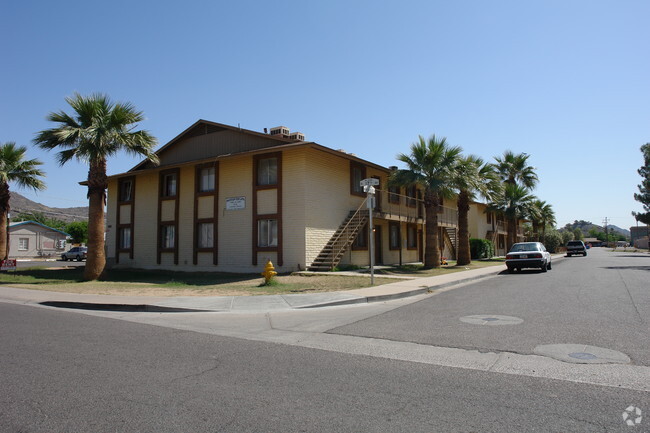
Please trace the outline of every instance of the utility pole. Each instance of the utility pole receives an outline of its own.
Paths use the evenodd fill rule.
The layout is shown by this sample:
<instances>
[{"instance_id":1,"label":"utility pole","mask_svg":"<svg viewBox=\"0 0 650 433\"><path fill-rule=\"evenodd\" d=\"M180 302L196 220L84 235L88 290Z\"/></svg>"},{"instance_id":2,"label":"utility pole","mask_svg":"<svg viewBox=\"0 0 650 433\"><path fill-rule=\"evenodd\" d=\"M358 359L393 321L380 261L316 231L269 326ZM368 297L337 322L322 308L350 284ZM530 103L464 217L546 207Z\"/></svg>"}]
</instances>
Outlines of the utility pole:
<instances>
[{"instance_id":1,"label":"utility pole","mask_svg":"<svg viewBox=\"0 0 650 433\"><path fill-rule=\"evenodd\" d=\"M608 218L606 217L605 217L603 222L605 231L606 239L606 243L608 246L609 242L608 227L608 225L607 227L608 222Z\"/></svg>"}]
</instances>

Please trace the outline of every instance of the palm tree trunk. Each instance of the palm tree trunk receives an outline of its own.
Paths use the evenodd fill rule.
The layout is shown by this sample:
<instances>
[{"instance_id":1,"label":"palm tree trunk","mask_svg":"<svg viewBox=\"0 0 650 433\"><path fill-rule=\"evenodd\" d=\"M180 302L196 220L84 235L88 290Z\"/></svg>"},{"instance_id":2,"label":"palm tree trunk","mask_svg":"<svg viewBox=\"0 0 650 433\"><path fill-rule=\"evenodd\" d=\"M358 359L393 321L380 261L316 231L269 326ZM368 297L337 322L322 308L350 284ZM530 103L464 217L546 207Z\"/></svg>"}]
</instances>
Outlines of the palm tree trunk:
<instances>
[{"instance_id":1,"label":"palm tree trunk","mask_svg":"<svg viewBox=\"0 0 650 433\"><path fill-rule=\"evenodd\" d=\"M106 262L104 247L105 222L104 219L106 199L107 178L106 173L106 159L91 162L88 177L89 218L88 231L88 248L87 259L83 279L86 280L96 280L101 276L104 270Z\"/></svg>"},{"instance_id":2,"label":"palm tree trunk","mask_svg":"<svg viewBox=\"0 0 650 433\"><path fill-rule=\"evenodd\" d=\"M441 255L439 243L438 210L439 200L436 195L427 191L425 194L425 198L424 203L426 215L426 244L424 262L425 268L439 268L441 265Z\"/></svg>"},{"instance_id":3,"label":"palm tree trunk","mask_svg":"<svg viewBox=\"0 0 650 433\"><path fill-rule=\"evenodd\" d=\"M471 258L469 237L468 218L468 213L470 208L469 203L469 197L465 191L462 191L458 196L458 200L457 204L458 212L459 238L458 248L457 265L467 265L471 263Z\"/></svg>"},{"instance_id":4,"label":"palm tree trunk","mask_svg":"<svg viewBox=\"0 0 650 433\"><path fill-rule=\"evenodd\" d=\"M508 217L507 228L507 240L508 244L506 246L506 252L509 251L513 244L516 243L517 222L516 218Z\"/></svg>"},{"instance_id":5,"label":"palm tree trunk","mask_svg":"<svg viewBox=\"0 0 650 433\"><path fill-rule=\"evenodd\" d=\"M0 259L7 260L9 252L8 243L8 230L7 226L8 220L8 215L10 208L9 202L10 198L9 186L4 182L0 187Z\"/></svg>"}]
</instances>

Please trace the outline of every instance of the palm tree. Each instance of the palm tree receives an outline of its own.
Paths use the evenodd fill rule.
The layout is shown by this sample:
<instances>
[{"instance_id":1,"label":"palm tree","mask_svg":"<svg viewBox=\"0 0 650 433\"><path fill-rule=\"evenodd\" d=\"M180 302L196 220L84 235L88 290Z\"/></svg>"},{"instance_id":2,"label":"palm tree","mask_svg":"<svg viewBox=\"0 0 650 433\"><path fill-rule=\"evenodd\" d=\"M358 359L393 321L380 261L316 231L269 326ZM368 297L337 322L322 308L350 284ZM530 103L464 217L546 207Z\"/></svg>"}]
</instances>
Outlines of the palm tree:
<instances>
[{"instance_id":1,"label":"palm tree","mask_svg":"<svg viewBox=\"0 0 650 433\"><path fill-rule=\"evenodd\" d=\"M107 175L107 159L122 150L134 156L143 156L156 164L159 160L153 150L158 141L145 130L134 131L138 123L144 119L143 113L139 111L130 103L115 103L105 94L94 94L87 96L76 94L65 99L75 112L72 116L62 111L48 114L47 119L58 124L56 127L39 132L34 140L35 144L45 149L63 149L57 154L58 162L62 165L73 159L89 164L89 170L87 179L89 204L88 255L84 273L84 280L94 280L100 277L104 269L106 260L104 249L104 209L106 201Z\"/></svg>"},{"instance_id":2,"label":"palm tree","mask_svg":"<svg viewBox=\"0 0 650 433\"><path fill-rule=\"evenodd\" d=\"M547 226L552 225L554 226L556 223L555 213L553 209L551 204L547 204L546 202L542 202L543 205L540 207L540 211L542 232L542 240L544 240Z\"/></svg>"},{"instance_id":3,"label":"palm tree","mask_svg":"<svg viewBox=\"0 0 650 433\"><path fill-rule=\"evenodd\" d=\"M458 265L466 265L471 263L471 257L469 237L469 228L468 215L470 208L470 202L476 199L478 195L488 200L492 200L501 189L498 176L493 165L485 162L479 157L472 155L459 158L453 174L453 183L458 192L457 200L459 235L457 262Z\"/></svg>"},{"instance_id":4,"label":"palm tree","mask_svg":"<svg viewBox=\"0 0 650 433\"><path fill-rule=\"evenodd\" d=\"M498 212L504 215L509 223L507 227L507 235L508 249L515 243L517 226L516 221L524 218L529 215L532 202L535 198L533 195L529 194L529 190L522 186L514 184L506 183L503 193L490 203L487 210ZM510 224L510 221L515 221L516 224Z\"/></svg>"},{"instance_id":5,"label":"palm tree","mask_svg":"<svg viewBox=\"0 0 650 433\"><path fill-rule=\"evenodd\" d=\"M534 167L528 165L527 159L531 156L525 153L515 154L511 150L506 150L503 155L503 157L495 157L496 164L496 168L503 182L511 184L520 184L530 189L534 189L538 181L538 178Z\"/></svg>"},{"instance_id":6,"label":"palm tree","mask_svg":"<svg viewBox=\"0 0 650 433\"><path fill-rule=\"evenodd\" d=\"M17 147L14 142L8 142L0 146L0 257L7 259L9 254L7 230L8 216L10 209L10 182L14 183L18 186L24 188L30 188L36 191L45 189L45 184L39 178L46 174L37 167L43 164L37 159L26 160L25 156L27 149L25 146Z\"/></svg>"},{"instance_id":7,"label":"palm tree","mask_svg":"<svg viewBox=\"0 0 650 433\"><path fill-rule=\"evenodd\" d=\"M540 228L542 224L541 220L542 218L542 207L547 203L543 201L538 199L534 199L531 205L528 216L531 222L532 226L531 240L540 241Z\"/></svg>"},{"instance_id":8,"label":"palm tree","mask_svg":"<svg viewBox=\"0 0 650 433\"><path fill-rule=\"evenodd\" d=\"M401 154L397 155L397 159L406 164L407 168L394 171L390 179L391 184L405 187L416 186L424 189L424 206L426 214L426 241L424 265L428 268L441 267L441 258L438 219L438 210L441 205L443 198L450 198L454 196L453 182L453 171L462 150L459 146L452 147L447 144L446 138L438 139L433 134L427 141L420 135L418 142L411 144L411 155Z\"/></svg>"},{"instance_id":9,"label":"palm tree","mask_svg":"<svg viewBox=\"0 0 650 433\"><path fill-rule=\"evenodd\" d=\"M494 157L496 162L495 167L505 185L506 189L510 186L520 186L531 191L537 185L538 178L534 167L528 165L528 159L530 155L525 153L515 154L511 150L506 150L502 157ZM512 214L510 216L506 215L507 227L508 237L507 235L508 249L515 243L518 222L518 218L514 220Z\"/></svg>"}]
</instances>

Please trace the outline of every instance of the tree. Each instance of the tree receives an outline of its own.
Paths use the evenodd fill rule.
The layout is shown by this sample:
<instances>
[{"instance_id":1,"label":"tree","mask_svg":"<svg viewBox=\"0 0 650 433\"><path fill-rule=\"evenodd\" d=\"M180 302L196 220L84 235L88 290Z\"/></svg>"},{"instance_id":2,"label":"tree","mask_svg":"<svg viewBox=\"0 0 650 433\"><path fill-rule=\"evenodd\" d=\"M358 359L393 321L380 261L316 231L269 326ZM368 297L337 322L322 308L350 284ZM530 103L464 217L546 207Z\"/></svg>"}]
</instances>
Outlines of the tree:
<instances>
[{"instance_id":1,"label":"tree","mask_svg":"<svg viewBox=\"0 0 650 433\"><path fill-rule=\"evenodd\" d=\"M632 212L632 214L637 220L646 224L650 224L650 143L645 143L640 149L643 154L644 161L644 165L638 170L638 174L642 177L642 182L638 185L639 193L634 193L634 199L642 204L644 212Z\"/></svg>"},{"instance_id":2,"label":"tree","mask_svg":"<svg viewBox=\"0 0 650 433\"><path fill-rule=\"evenodd\" d=\"M8 142L0 145L0 257L6 259L9 252L8 248L7 225L8 216L10 209L10 183L15 183L18 187L25 188L30 188L36 191L45 189L45 185L40 178L46 174L38 168L43 163L36 159L25 159L27 149L23 146L18 146L13 142Z\"/></svg>"},{"instance_id":3,"label":"tree","mask_svg":"<svg viewBox=\"0 0 650 433\"><path fill-rule=\"evenodd\" d=\"M507 231L508 249L515 243L516 235L517 221L524 218L529 215L531 206L535 197L529 193L528 189L519 185L506 183L503 194L500 195L488 205L488 210L503 214L508 222Z\"/></svg>"},{"instance_id":4,"label":"tree","mask_svg":"<svg viewBox=\"0 0 650 433\"><path fill-rule=\"evenodd\" d=\"M570 241L576 239L572 231L562 231L560 232L559 232L562 238L562 244L565 245Z\"/></svg>"},{"instance_id":5,"label":"tree","mask_svg":"<svg viewBox=\"0 0 650 433\"><path fill-rule=\"evenodd\" d=\"M77 244L81 244L87 242L88 238L88 221L77 221L69 223L65 228L65 230L71 237L73 243Z\"/></svg>"},{"instance_id":6,"label":"tree","mask_svg":"<svg viewBox=\"0 0 650 433\"><path fill-rule=\"evenodd\" d=\"M93 94L88 96L76 95L66 98L66 102L72 107L75 113L71 116L62 111L48 114L47 120L57 123L56 127L39 132L34 140L35 144L46 150L63 149L57 155L60 166L73 159L89 164L89 168L87 181L89 205L88 240L88 254L83 279L94 280L100 277L104 270L106 259L104 249L104 209L106 201L107 175L107 159L122 151L135 156L142 156L157 164L158 159L153 150L158 141L145 130L133 131L144 118L143 113L139 111L130 103L115 103L105 94Z\"/></svg>"},{"instance_id":7,"label":"tree","mask_svg":"<svg viewBox=\"0 0 650 433\"><path fill-rule=\"evenodd\" d=\"M549 225L555 227L556 221L555 214L551 204L546 203L545 201L541 201L539 209L540 213L540 217L542 230L542 238L545 238L546 230Z\"/></svg>"},{"instance_id":8,"label":"tree","mask_svg":"<svg viewBox=\"0 0 650 433\"><path fill-rule=\"evenodd\" d=\"M485 163L481 158L473 155L458 158L457 164L453 172L453 183L458 192L457 201L459 234L458 241L457 265L466 265L471 263L471 257L468 215L471 201L476 199L478 195L488 200L492 200L500 190L501 187L498 176L492 164Z\"/></svg>"},{"instance_id":9,"label":"tree","mask_svg":"<svg viewBox=\"0 0 650 433\"><path fill-rule=\"evenodd\" d=\"M439 139L433 134L427 141L421 135L418 142L411 144L411 155L401 154L397 155L397 159L405 164L408 168L394 171L391 175L390 184L404 187L417 186L424 190L424 206L426 214L426 241L424 265L428 268L441 267L440 243L438 219L438 210L444 198L450 198L454 196L453 172L462 150L459 146L449 146L445 138Z\"/></svg>"},{"instance_id":10,"label":"tree","mask_svg":"<svg viewBox=\"0 0 650 433\"><path fill-rule=\"evenodd\" d=\"M579 240L583 240L584 238L584 236L582 231L580 228L576 228L572 233L573 233L574 239Z\"/></svg>"},{"instance_id":11,"label":"tree","mask_svg":"<svg viewBox=\"0 0 650 433\"><path fill-rule=\"evenodd\" d=\"M538 178L534 167L528 165L527 159L531 156L525 153L515 154L509 150L504 152L503 157L495 157L497 171L500 175L503 182L510 184L519 184L529 189L534 189L538 182Z\"/></svg>"},{"instance_id":12,"label":"tree","mask_svg":"<svg viewBox=\"0 0 650 433\"><path fill-rule=\"evenodd\" d=\"M508 191L512 194L510 198L502 198L502 205L504 200L507 201L514 199L518 196L521 198L529 195L527 191L532 189L536 186L538 179L534 167L528 165L528 161L529 155L524 153L518 154L514 154L511 150L506 150L502 157L495 157L496 165L496 169L505 185L504 192ZM507 234L508 249L515 243L517 230L518 218L523 217L526 213L520 215L519 217L515 218L516 213L511 211L506 216L508 236ZM514 186L520 187L515 190Z\"/></svg>"}]
</instances>

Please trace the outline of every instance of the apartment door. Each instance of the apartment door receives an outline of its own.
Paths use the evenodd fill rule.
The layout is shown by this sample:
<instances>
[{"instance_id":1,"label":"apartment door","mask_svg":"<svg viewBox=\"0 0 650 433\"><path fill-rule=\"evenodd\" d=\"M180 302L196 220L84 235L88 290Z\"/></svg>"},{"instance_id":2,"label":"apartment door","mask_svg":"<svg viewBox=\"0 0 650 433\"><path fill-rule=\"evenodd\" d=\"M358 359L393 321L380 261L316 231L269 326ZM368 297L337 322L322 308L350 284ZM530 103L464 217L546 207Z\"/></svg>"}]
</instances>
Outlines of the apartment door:
<instances>
[{"instance_id":1,"label":"apartment door","mask_svg":"<svg viewBox=\"0 0 650 433\"><path fill-rule=\"evenodd\" d=\"M382 250L383 252L382 243L382 226L374 226L374 253L375 257L374 260L376 265L380 265L383 264L383 257Z\"/></svg>"}]
</instances>

